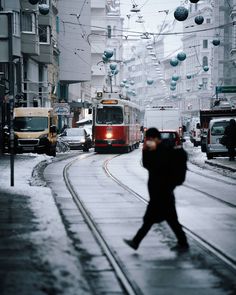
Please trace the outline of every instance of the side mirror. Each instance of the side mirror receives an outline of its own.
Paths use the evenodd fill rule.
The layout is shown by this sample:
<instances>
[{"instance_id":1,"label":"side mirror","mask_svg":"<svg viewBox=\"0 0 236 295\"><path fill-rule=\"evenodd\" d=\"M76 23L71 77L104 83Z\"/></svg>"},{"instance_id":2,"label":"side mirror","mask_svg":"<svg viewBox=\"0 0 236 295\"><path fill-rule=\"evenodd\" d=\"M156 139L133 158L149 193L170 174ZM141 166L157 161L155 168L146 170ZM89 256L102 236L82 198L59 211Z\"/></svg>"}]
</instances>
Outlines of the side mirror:
<instances>
[{"instance_id":1,"label":"side mirror","mask_svg":"<svg viewBox=\"0 0 236 295\"><path fill-rule=\"evenodd\" d=\"M50 133L56 133L57 131L57 129L55 125L51 125L53 126L50 126Z\"/></svg>"},{"instance_id":2,"label":"side mirror","mask_svg":"<svg viewBox=\"0 0 236 295\"><path fill-rule=\"evenodd\" d=\"M197 123L196 127L197 129L201 129L201 127L200 123Z\"/></svg>"},{"instance_id":3,"label":"side mirror","mask_svg":"<svg viewBox=\"0 0 236 295\"><path fill-rule=\"evenodd\" d=\"M182 143L186 142L186 139L182 138L181 137L181 141Z\"/></svg>"}]
</instances>

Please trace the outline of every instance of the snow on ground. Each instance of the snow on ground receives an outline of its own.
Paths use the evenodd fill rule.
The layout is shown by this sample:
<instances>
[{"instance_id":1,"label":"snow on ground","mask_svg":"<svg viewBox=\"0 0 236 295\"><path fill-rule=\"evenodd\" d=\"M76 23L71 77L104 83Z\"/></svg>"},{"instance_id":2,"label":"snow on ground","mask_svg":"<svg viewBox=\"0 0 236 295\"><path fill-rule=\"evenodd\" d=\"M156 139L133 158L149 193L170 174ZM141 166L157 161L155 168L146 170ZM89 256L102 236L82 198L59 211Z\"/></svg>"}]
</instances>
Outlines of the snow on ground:
<instances>
[{"instance_id":1,"label":"snow on ground","mask_svg":"<svg viewBox=\"0 0 236 295\"><path fill-rule=\"evenodd\" d=\"M72 295L77 294L90 294L88 285L82 274L81 267L71 242L68 238L59 213L50 189L45 187L36 187L30 186L33 168L43 162L51 162L53 158L43 155L25 154L15 156L15 186L10 188L10 157L6 156L0 158L0 195L12 200L20 203L22 199L27 200L27 206L23 205L27 212L32 212L34 217L32 221L29 225L34 227L22 235L16 235L20 245L23 239L34 246L35 250L33 254L36 261L36 268L31 277L26 280L30 284L26 287L29 288L28 293L15 283L11 288L20 288L23 294L41 294L36 290L37 278L38 269L40 269L40 274L38 278L40 289L51 290L56 290L56 294ZM2 207L0 214L4 214L4 210L13 210L10 208L6 208ZM17 282L17 274L13 279ZM1 228L5 225L2 223ZM10 225L6 224L6 228ZM11 238L10 236L4 239ZM8 269L5 273L8 274Z\"/></svg>"},{"instance_id":2,"label":"snow on ground","mask_svg":"<svg viewBox=\"0 0 236 295\"><path fill-rule=\"evenodd\" d=\"M204 173L210 174L209 170L213 170L212 171L227 177L230 177L236 179L236 172L231 171L227 169L219 168L221 167L214 166L214 164L220 164L224 166L236 168L236 161L234 162L230 162L228 161L228 157L218 157L211 160L207 160L206 153L201 152L201 147L194 147L192 143L190 142L189 138L186 138L186 142L184 143L184 147L188 153L189 158L189 162L200 167L204 172L205 168L207 172ZM212 162L212 165L207 164Z\"/></svg>"}]
</instances>

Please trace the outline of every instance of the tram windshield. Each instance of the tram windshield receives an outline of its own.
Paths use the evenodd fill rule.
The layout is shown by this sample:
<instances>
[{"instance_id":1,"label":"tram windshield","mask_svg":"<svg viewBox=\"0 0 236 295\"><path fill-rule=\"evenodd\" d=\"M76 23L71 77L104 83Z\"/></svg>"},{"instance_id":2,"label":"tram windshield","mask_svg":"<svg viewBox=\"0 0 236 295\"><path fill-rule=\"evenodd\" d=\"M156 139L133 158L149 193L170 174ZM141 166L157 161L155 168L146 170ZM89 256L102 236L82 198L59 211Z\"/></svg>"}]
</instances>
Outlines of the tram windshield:
<instances>
[{"instance_id":1,"label":"tram windshield","mask_svg":"<svg viewBox=\"0 0 236 295\"><path fill-rule=\"evenodd\" d=\"M103 106L103 108L98 108L97 111L97 115L96 120L97 124L122 124L123 122L123 111L122 107L116 106Z\"/></svg>"}]
</instances>

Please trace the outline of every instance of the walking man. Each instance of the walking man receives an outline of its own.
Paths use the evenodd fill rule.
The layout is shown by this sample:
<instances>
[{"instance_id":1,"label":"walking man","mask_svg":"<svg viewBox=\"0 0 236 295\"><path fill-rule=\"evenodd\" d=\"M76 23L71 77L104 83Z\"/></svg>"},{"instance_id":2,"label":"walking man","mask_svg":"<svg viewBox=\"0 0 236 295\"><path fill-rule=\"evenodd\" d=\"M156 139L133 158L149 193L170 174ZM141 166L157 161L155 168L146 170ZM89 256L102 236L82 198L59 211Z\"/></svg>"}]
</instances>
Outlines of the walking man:
<instances>
[{"instance_id":1,"label":"walking man","mask_svg":"<svg viewBox=\"0 0 236 295\"><path fill-rule=\"evenodd\" d=\"M173 159L171 156L173 147L167 145L162 141L160 132L155 128L151 128L146 131L146 138L143 149L143 166L149 171L148 187L150 200L143 218L143 224L132 240L123 239L125 243L135 250L137 250L141 242L151 228L154 223L159 223L165 220L176 235L178 243L173 249L176 250L187 250L189 247L185 234L180 223L179 223L175 206L175 199L173 191L176 185L174 183L171 174L171 167L173 167Z\"/></svg>"},{"instance_id":2,"label":"walking man","mask_svg":"<svg viewBox=\"0 0 236 295\"><path fill-rule=\"evenodd\" d=\"M227 139L226 142L226 146L228 150L229 157L229 161L233 161L235 160L235 156L236 140L236 123L234 119L231 119L228 126L225 129L225 134Z\"/></svg>"}]
</instances>

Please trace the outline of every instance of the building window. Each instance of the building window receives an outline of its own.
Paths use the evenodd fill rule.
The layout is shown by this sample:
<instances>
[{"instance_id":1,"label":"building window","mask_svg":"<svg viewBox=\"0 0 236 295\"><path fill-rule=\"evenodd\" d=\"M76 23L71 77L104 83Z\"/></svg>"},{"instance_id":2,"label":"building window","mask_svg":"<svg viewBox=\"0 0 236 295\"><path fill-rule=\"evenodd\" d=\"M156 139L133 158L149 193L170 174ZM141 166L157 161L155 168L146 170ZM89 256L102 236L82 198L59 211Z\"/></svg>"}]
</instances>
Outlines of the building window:
<instances>
[{"instance_id":1,"label":"building window","mask_svg":"<svg viewBox=\"0 0 236 295\"><path fill-rule=\"evenodd\" d=\"M208 66L208 58L209 57L205 56L203 58L203 67L206 66Z\"/></svg>"},{"instance_id":2,"label":"building window","mask_svg":"<svg viewBox=\"0 0 236 295\"><path fill-rule=\"evenodd\" d=\"M211 23L211 19L209 18L207 18L206 21L207 24L210 24Z\"/></svg>"},{"instance_id":3,"label":"building window","mask_svg":"<svg viewBox=\"0 0 236 295\"><path fill-rule=\"evenodd\" d=\"M209 78L204 78L202 79L203 89L207 90L205 89L207 89L208 79Z\"/></svg>"},{"instance_id":4,"label":"building window","mask_svg":"<svg viewBox=\"0 0 236 295\"><path fill-rule=\"evenodd\" d=\"M198 9L198 4L196 2L195 7L195 11L199 10Z\"/></svg>"},{"instance_id":5,"label":"building window","mask_svg":"<svg viewBox=\"0 0 236 295\"><path fill-rule=\"evenodd\" d=\"M27 33L35 33L36 31L36 18L34 13L30 13L22 12L22 32Z\"/></svg>"},{"instance_id":6,"label":"building window","mask_svg":"<svg viewBox=\"0 0 236 295\"><path fill-rule=\"evenodd\" d=\"M50 0L40 0L40 4L45 4L50 5L50 2L49 4Z\"/></svg>"},{"instance_id":7,"label":"building window","mask_svg":"<svg viewBox=\"0 0 236 295\"><path fill-rule=\"evenodd\" d=\"M50 44L50 27L46 25L39 25L39 42L42 43Z\"/></svg>"},{"instance_id":8,"label":"building window","mask_svg":"<svg viewBox=\"0 0 236 295\"><path fill-rule=\"evenodd\" d=\"M206 49L208 48L208 40L203 40L203 48Z\"/></svg>"},{"instance_id":9,"label":"building window","mask_svg":"<svg viewBox=\"0 0 236 295\"><path fill-rule=\"evenodd\" d=\"M59 16L56 16L56 32L59 33L60 29L59 25L60 21Z\"/></svg>"},{"instance_id":10,"label":"building window","mask_svg":"<svg viewBox=\"0 0 236 295\"><path fill-rule=\"evenodd\" d=\"M112 30L111 26L109 24L107 27L107 32L108 36L107 34L108 38L111 38Z\"/></svg>"},{"instance_id":11,"label":"building window","mask_svg":"<svg viewBox=\"0 0 236 295\"><path fill-rule=\"evenodd\" d=\"M13 12L13 35L16 36L20 36L20 14L17 12Z\"/></svg>"}]
</instances>

